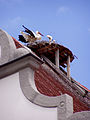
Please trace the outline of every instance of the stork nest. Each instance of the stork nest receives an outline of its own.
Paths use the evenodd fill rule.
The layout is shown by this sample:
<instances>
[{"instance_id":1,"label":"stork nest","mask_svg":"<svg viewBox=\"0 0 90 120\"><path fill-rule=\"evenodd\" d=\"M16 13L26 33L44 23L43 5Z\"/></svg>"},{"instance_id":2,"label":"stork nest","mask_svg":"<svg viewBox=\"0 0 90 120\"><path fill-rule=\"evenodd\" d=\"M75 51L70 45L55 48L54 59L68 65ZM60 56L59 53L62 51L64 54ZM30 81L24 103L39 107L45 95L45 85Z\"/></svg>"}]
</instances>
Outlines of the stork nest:
<instances>
[{"instance_id":1,"label":"stork nest","mask_svg":"<svg viewBox=\"0 0 90 120\"><path fill-rule=\"evenodd\" d=\"M55 43L51 43L51 44L47 41L36 41L33 43L31 43L26 46L29 48L34 52L40 57L43 55L46 57L55 64L55 53L57 50L58 48L59 50L59 60L60 66L64 67L64 69L67 65L67 60L69 55L70 57L70 61L71 63L74 59L74 56L72 52L67 48L62 45Z\"/></svg>"}]
</instances>

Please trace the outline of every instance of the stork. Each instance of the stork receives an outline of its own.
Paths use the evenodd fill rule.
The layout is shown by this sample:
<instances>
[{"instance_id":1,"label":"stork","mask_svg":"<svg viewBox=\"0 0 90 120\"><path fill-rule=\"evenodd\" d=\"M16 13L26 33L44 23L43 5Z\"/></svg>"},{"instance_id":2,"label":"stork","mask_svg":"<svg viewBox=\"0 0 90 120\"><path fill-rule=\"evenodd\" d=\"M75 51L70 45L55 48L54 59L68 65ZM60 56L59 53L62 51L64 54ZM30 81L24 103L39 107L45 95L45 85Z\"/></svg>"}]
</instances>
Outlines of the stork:
<instances>
[{"instance_id":1,"label":"stork","mask_svg":"<svg viewBox=\"0 0 90 120\"><path fill-rule=\"evenodd\" d=\"M36 40L41 40L41 36L44 36L39 31L36 31L36 33L35 33L27 28L24 25L23 26L25 28L25 31L21 31L21 33L22 35L19 35L19 40L23 42L29 42L29 43L35 42ZM25 33L25 32L27 32ZM28 33L26 34L26 33Z\"/></svg>"},{"instance_id":2,"label":"stork","mask_svg":"<svg viewBox=\"0 0 90 120\"><path fill-rule=\"evenodd\" d=\"M50 44L52 43L50 42L55 43L55 40L53 40L52 36L48 35L47 36L49 39L49 44Z\"/></svg>"},{"instance_id":3,"label":"stork","mask_svg":"<svg viewBox=\"0 0 90 120\"><path fill-rule=\"evenodd\" d=\"M47 38L49 38L49 44L51 44L52 38L52 36L48 35L47 34Z\"/></svg>"},{"instance_id":4,"label":"stork","mask_svg":"<svg viewBox=\"0 0 90 120\"><path fill-rule=\"evenodd\" d=\"M55 40L53 40L53 43L55 43Z\"/></svg>"}]
</instances>

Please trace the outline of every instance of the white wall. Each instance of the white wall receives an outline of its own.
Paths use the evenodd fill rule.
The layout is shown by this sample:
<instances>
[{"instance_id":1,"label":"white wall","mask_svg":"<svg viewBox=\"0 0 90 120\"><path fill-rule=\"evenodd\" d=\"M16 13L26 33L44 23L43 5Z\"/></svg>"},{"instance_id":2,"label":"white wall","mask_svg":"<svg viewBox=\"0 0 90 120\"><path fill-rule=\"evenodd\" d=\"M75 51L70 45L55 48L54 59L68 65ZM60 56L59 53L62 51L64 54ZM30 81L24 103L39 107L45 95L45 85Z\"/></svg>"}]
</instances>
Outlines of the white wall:
<instances>
[{"instance_id":1,"label":"white wall","mask_svg":"<svg viewBox=\"0 0 90 120\"><path fill-rule=\"evenodd\" d=\"M19 80L19 73L15 73L17 74L14 74L8 77L4 78L0 80L0 120L57 120L57 108L47 108L41 107L32 103L26 99L26 98L23 94L20 87Z\"/></svg>"}]
</instances>

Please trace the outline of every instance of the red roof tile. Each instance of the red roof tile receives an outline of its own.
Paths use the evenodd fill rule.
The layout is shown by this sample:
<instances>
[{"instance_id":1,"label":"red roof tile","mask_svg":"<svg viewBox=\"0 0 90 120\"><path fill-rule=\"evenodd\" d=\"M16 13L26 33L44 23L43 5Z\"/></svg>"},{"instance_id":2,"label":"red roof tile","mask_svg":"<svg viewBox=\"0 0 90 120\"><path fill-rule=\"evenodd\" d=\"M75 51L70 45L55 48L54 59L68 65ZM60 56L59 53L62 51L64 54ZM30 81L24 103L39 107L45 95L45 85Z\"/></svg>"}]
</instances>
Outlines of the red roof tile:
<instances>
[{"instance_id":1,"label":"red roof tile","mask_svg":"<svg viewBox=\"0 0 90 120\"><path fill-rule=\"evenodd\" d=\"M18 48L23 47L23 45L13 37L12 37L15 43L17 49ZM84 86L80 84L80 83L76 81L77 84L87 91L90 92L90 90Z\"/></svg>"},{"instance_id":2,"label":"red roof tile","mask_svg":"<svg viewBox=\"0 0 90 120\"><path fill-rule=\"evenodd\" d=\"M17 48L23 47L23 45L14 38L12 36L13 41L14 40L16 47Z\"/></svg>"}]
</instances>

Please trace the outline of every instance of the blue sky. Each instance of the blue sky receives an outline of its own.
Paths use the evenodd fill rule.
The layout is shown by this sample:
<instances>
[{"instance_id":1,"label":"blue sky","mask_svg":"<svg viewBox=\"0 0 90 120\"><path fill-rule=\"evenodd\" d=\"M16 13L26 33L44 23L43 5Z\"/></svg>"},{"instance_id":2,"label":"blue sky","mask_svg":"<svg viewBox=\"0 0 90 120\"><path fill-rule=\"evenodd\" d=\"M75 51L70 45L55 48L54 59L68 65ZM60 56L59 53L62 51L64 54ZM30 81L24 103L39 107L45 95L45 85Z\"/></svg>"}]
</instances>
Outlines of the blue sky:
<instances>
[{"instance_id":1,"label":"blue sky","mask_svg":"<svg viewBox=\"0 0 90 120\"><path fill-rule=\"evenodd\" d=\"M0 28L5 30L6 31L12 36L16 38L18 41L18 36L23 28L22 29L22 25L24 25L30 29L34 31L38 30L39 31L45 35L49 34L53 36L53 40L54 39L59 43L69 48L78 58L79 59L75 59L71 64L71 75L75 80L79 82L83 85L90 89L90 69L89 71L90 65L90 52L89 54L90 48L90 0L0 0ZM45 39L47 38L42 38Z\"/></svg>"}]
</instances>

